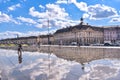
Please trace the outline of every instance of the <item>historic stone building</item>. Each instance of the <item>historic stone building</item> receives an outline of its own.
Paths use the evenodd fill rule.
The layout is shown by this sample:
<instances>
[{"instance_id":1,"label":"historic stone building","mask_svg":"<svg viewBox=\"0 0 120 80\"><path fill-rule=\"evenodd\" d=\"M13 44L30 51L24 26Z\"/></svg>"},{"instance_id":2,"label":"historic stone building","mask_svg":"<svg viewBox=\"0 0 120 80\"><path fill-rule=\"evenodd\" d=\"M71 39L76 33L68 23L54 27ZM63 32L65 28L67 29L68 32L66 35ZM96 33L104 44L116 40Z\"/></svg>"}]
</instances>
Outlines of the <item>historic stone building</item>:
<instances>
[{"instance_id":1,"label":"historic stone building","mask_svg":"<svg viewBox=\"0 0 120 80\"><path fill-rule=\"evenodd\" d=\"M83 19L84 18L79 19L81 20L80 24L73 26L68 27L57 30L54 34L44 35L35 36L27 37L22 37L9 39L1 40L0 43L7 43L7 44L11 43L15 44L19 43L23 44L27 44L34 45L32 44L41 45L39 44L44 45L48 44L65 45L72 45L70 44L79 45L86 45L97 44L112 43L119 43L120 45L120 28L119 26L113 27L99 27L93 26L86 24L84 24Z\"/></svg>"},{"instance_id":2,"label":"historic stone building","mask_svg":"<svg viewBox=\"0 0 120 80\"><path fill-rule=\"evenodd\" d=\"M120 27L118 26L114 27L116 26L112 27L104 27L104 43L111 43L109 44L116 43L120 43Z\"/></svg>"},{"instance_id":3,"label":"historic stone building","mask_svg":"<svg viewBox=\"0 0 120 80\"><path fill-rule=\"evenodd\" d=\"M6 39L0 41L1 44L24 44L33 45L37 43L37 37L35 36L31 36L29 37L20 37L16 38Z\"/></svg>"},{"instance_id":4,"label":"historic stone building","mask_svg":"<svg viewBox=\"0 0 120 80\"><path fill-rule=\"evenodd\" d=\"M56 44L65 44L66 46L66 44L70 45L72 42L76 42L77 44L84 45L97 44L95 43L103 44L104 43L103 32L103 28L99 27L89 26L91 25L84 25L80 24L78 25L69 27L57 30L54 35L55 43Z\"/></svg>"},{"instance_id":5,"label":"historic stone building","mask_svg":"<svg viewBox=\"0 0 120 80\"><path fill-rule=\"evenodd\" d=\"M37 43L43 45L50 44L54 44L54 39L53 35L49 34L51 35L39 35L37 38Z\"/></svg>"}]
</instances>

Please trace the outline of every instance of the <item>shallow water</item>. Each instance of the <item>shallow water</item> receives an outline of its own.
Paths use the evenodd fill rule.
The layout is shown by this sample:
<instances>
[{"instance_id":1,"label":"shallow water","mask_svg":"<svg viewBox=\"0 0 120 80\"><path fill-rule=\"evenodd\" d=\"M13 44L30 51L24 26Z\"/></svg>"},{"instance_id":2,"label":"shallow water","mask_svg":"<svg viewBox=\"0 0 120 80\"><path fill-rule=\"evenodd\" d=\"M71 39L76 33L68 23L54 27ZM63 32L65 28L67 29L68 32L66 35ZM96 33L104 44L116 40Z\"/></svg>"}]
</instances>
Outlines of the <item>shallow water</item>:
<instances>
[{"instance_id":1,"label":"shallow water","mask_svg":"<svg viewBox=\"0 0 120 80\"><path fill-rule=\"evenodd\" d=\"M74 60L69 60L69 58L65 59L59 58L54 55L55 54L50 54L35 52L22 52L22 53L21 57L18 57L17 51L11 50L6 50L0 49L0 76L1 80L120 80L120 59L115 57L110 58L106 57L108 58L102 57L104 58L88 61L89 62L80 63L80 61Z\"/></svg>"}]
</instances>

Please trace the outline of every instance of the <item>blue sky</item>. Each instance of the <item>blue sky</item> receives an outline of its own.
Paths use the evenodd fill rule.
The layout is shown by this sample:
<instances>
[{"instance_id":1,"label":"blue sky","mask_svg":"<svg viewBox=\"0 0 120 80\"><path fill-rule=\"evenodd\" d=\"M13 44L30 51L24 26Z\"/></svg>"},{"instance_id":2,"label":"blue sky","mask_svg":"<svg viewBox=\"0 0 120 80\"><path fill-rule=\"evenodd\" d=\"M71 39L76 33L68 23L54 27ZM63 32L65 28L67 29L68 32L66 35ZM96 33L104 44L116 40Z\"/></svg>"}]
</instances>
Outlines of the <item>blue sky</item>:
<instances>
[{"instance_id":1,"label":"blue sky","mask_svg":"<svg viewBox=\"0 0 120 80\"><path fill-rule=\"evenodd\" d=\"M120 25L120 8L119 6L120 0L0 0L0 39L15 37L16 37L17 34L19 34L19 36L31 36L35 35L46 34L48 29L48 18L49 20L49 24L50 32L52 33L56 31L56 30L67 26L71 26L76 25L80 23L80 18L83 17L85 23L89 23L91 25L99 26L103 26Z\"/></svg>"}]
</instances>

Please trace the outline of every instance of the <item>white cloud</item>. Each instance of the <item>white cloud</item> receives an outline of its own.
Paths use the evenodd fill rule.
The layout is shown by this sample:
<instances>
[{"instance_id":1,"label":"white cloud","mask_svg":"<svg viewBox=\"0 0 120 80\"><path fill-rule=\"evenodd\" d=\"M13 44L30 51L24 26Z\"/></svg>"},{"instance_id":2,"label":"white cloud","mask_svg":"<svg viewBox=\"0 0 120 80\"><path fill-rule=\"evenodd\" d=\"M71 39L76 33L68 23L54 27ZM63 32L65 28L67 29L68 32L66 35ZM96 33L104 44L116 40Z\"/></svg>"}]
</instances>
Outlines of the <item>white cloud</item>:
<instances>
[{"instance_id":1,"label":"white cloud","mask_svg":"<svg viewBox=\"0 0 120 80\"><path fill-rule=\"evenodd\" d=\"M36 21L30 18L20 17L22 16L16 18L21 21L26 23L26 25L33 25L38 28L48 27L48 20L44 19L39 19ZM53 26L51 25L53 24L49 23L50 26Z\"/></svg>"},{"instance_id":2,"label":"white cloud","mask_svg":"<svg viewBox=\"0 0 120 80\"><path fill-rule=\"evenodd\" d=\"M46 34L48 34L48 31L29 31L25 33L16 31L8 31L4 32L1 32L0 35L0 39L13 38L17 38L17 35L19 35L19 37L25 37L32 36L36 36ZM57 30L51 30L50 33L53 33Z\"/></svg>"},{"instance_id":3,"label":"white cloud","mask_svg":"<svg viewBox=\"0 0 120 80\"><path fill-rule=\"evenodd\" d=\"M120 17L116 17L114 18L113 18L109 21L112 22L120 22Z\"/></svg>"},{"instance_id":4,"label":"white cloud","mask_svg":"<svg viewBox=\"0 0 120 80\"><path fill-rule=\"evenodd\" d=\"M76 5L81 11L87 11L87 3L83 2L78 2L75 0L59 0L55 3L64 4L72 4L72 3Z\"/></svg>"},{"instance_id":5,"label":"white cloud","mask_svg":"<svg viewBox=\"0 0 120 80\"><path fill-rule=\"evenodd\" d=\"M79 9L83 11L87 11L87 3L83 2L78 2L75 0L59 0L55 3L64 4L71 4L72 3L76 5Z\"/></svg>"},{"instance_id":6,"label":"white cloud","mask_svg":"<svg viewBox=\"0 0 120 80\"><path fill-rule=\"evenodd\" d=\"M33 17L39 18L38 19L37 23L38 21L37 25L34 25L39 28L45 27L48 27L48 21L47 23L48 18L50 21L49 26L52 27L65 27L73 24L77 22L76 21L72 21L72 23L69 17L69 15L65 10L65 9L60 7L59 5L53 4L48 4L43 8L46 8L46 11L42 12L40 12L34 9L36 8L32 7L29 9L29 14ZM43 7L42 5L41 7Z\"/></svg>"},{"instance_id":7,"label":"white cloud","mask_svg":"<svg viewBox=\"0 0 120 80\"><path fill-rule=\"evenodd\" d=\"M116 10L113 8L108 6L97 4L95 5L88 6L88 11L87 11L90 16L90 19L97 19L108 18L113 17L118 15Z\"/></svg>"},{"instance_id":8,"label":"white cloud","mask_svg":"<svg viewBox=\"0 0 120 80\"><path fill-rule=\"evenodd\" d=\"M75 5L82 11L87 11L87 3L83 2L79 2L78 4L78 2L74 2Z\"/></svg>"},{"instance_id":9,"label":"white cloud","mask_svg":"<svg viewBox=\"0 0 120 80\"><path fill-rule=\"evenodd\" d=\"M4 13L0 12L0 23L7 22L12 22L16 24L18 24L18 22L11 17L13 16L10 16Z\"/></svg>"},{"instance_id":10,"label":"white cloud","mask_svg":"<svg viewBox=\"0 0 120 80\"><path fill-rule=\"evenodd\" d=\"M26 33L23 33L15 31L8 31L0 33L0 39L13 38L17 38L17 35L19 35L19 37L32 36L36 36L40 34L40 32L38 31L30 31Z\"/></svg>"},{"instance_id":11,"label":"white cloud","mask_svg":"<svg viewBox=\"0 0 120 80\"><path fill-rule=\"evenodd\" d=\"M49 17L55 19L59 19L68 18L69 14L65 11L65 9L60 7L59 5L52 4L48 4L46 5L47 11L45 12L47 12Z\"/></svg>"},{"instance_id":12,"label":"white cloud","mask_svg":"<svg viewBox=\"0 0 120 80\"><path fill-rule=\"evenodd\" d=\"M24 80L24 77L20 77L25 75L25 78L31 80L42 80L40 79L48 80L46 79L53 80L64 80L62 79L69 80L78 80L78 79L81 75L81 67L79 63L75 62L71 62L67 60L56 57L54 54L49 54L51 55L47 54L38 52L28 52L24 51L23 58L25 54L27 58L28 59L24 60L24 62L25 64L21 66L18 65L20 64L16 64L16 66L11 67L11 65L8 65L6 61L4 66L5 67L1 69L5 69L7 68L8 70L1 71L5 73L6 73L7 77L9 77L12 79L10 80L15 80L19 78L20 80ZM4 56L4 57L8 57L11 60L13 60L12 63L16 62L17 57L19 55L17 55L15 50L0 50L0 53L4 53L5 54L1 54L0 58ZM17 74L19 75L13 74L16 72L21 72L19 73ZM3 79L6 79L6 76L2 76ZM14 60L13 59L13 57L16 57ZM2 60L2 62L4 61L6 60ZM11 55L9 54L10 52L11 54ZM50 56L50 58L47 57ZM11 76L12 74L12 78ZM24 74L21 74L22 73Z\"/></svg>"},{"instance_id":13,"label":"white cloud","mask_svg":"<svg viewBox=\"0 0 120 80\"><path fill-rule=\"evenodd\" d=\"M45 7L41 5L39 5L40 8L45 9Z\"/></svg>"},{"instance_id":14,"label":"white cloud","mask_svg":"<svg viewBox=\"0 0 120 80\"><path fill-rule=\"evenodd\" d=\"M39 24L34 25L38 28L42 28L43 26L43 25L38 23Z\"/></svg>"},{"instance_id":15,"label":"white cloud","mask_svg":"<svg viewBox=\"0 0 120 80\"><path fill-rule=\"evenodd\" d=\"M25 18L20 16L21 17L17 17L17 19L22 20L20 21L28 23L32 24L36 24L36 23L33 19L29 18Z\"/></svg>"},{"instance_id":16,"label":"white cloud","mask_svg":"<svg viewBox=\"0 0 120 80\"><path fill-rule=\"evenodd\" d=\"M89 16L89 14L85 13L83 14L83 18L88 18Z\"/></svg>"},{"instance_id":17,"label":"white cloud","mask_svg":"<svg viewBox=\"0 0 120 80\"><path fill-rule=\"evenodd\" d=\"M118 78L120 71L119 73L120 68L120 64L119 60L112 59L114 60L108 59L99 59L101 60L96 60L89 63L89 67L88 65L86 66L85 67L84 72L85 70L85 74L82 75L79 80L116 80L120 78ZM108 63L108 65L101 63L103 62Z\"/></svg>"},{"instance_id":18,"label":"white cloud","mask_svg":"<svg viewBox=\"0 0 120 80\"><path fill-rule=\"evenodd\" d=\"M29 14L34 17L41 18L45 18L46 17L47 19L46 14L41 12L41 13L37 11L36 11L34 7L31 7L29 10Z\"/></svg>"},{"instance_id":19,"label":"white cloud","mask_svg":"<svg viewBox=\"0 0 120 80\"><path fill-rule=\"evenodd\" d=\"M21 7L21 5L19 4L15 4L17 5L13 5L9 7L8 8L9 11L13 11L17 8Z\"/></svg>"},{"instance_id":20,"label":"white cloud","mask_svg":"<svg viewBox=\"0 0 120 80\"><path fill-rule=\"evenodd\" d=\"M51 26L52 26L50 22L48 23L48 21L49 20L42 20L35 25L35 26L39 28L44 28L42 27L47 28L48 26L48 24L49 24L49 28L51 28Z\"/></svg>"},{"instance_id":21,"label":"white cloud","mask_svg":"<svg viewBox=\"0 0 120 80\"><path fill-rule=\"evenodd\" d=\"M67 14L64 8L60 8L60 6L59 5L51 4L47 4L46 7L47 10L44 12L40 12L36 11L34 7L32 7L28 10L30 11L29 14L34 17L41 18L47 18L45 19L50 18L54 19L57 18L55 19L60 18L67 18L68 16L68 12Z\"/></svg>"},{"instance_id":22,"label":"white cloud","mask_svg":"<svg viewBox=\"0 0 120 80\"><path fill-rule=\"evenodd\" d=\"M66 4L69 2L66 0L57 0L58 1L55 3L59 4L63 4L61 3Z\"/></svg>"},{"instance_id":23,"label":"white cloud","mask_svg":"<svg viewBox=\"0 0 120 80\"><path fill-rule=\"evenodd\" d=\"M108 18L113 17L118 15L116 10L114 8L104 5L99 4L87 6L87 3L83 2L76 2L76 0L72 0L71 2L72 2L82 11L86 12L86 13L82 15L85 17L91 16L90 17L90 19L96 19L94 20L99 19Z\"/></svg>"},{"instance_id":24,"label":"white cloud","mask_svg":"<svg viewBox=\"0 0 120 80\"><path fill-rule=\"evenodd\" d=\"M7 14L0 12L0 23L5 22L9 22L11 19Z\"/></svg>"},{"instance_id":25,"label":"white cloud","mask_svg":"<svg viewBox=\"0 0 120 80\"><path fill-rule=\"evenodd\" d=\"M51 25L57 26L63 28L64 26L64 28L69 26L73 26L79 23L79 21L74 21L66 19L65 20L61 20L57 21L59 20L54 20L54 23Z\"/></svg>"},{"instance_id":26,"label":"white cloud","mask_svg":"<svg viewBox=\"0 0 120 80\"><path fill-rule=\"evenodd\" d=\"M68 3L76 3L76 0L68 0Z\"/></svg>"},{"instance_id":27,"label":"white cloud","mask_svg":"<svg viewBox=\"0 0 120 80\"><path fill-rule=\"evenodd\" d=\"M81 11L85 12L83 15L83 17L88 18L89 17L91 19L95 19L93 20L100 19L109 18L117 16L118 14L116 9L109 6L99 4L91 5L88 6L87 3L83 2L78 2L75 0L63 0L70 4L73 3L75 5L77 5L75 6L81 10ZM62 0L59 0L60 3Z\"/></svg>"},{"instance_id":28,"label":"white cloud","mask_svg":"<svg viewBox=\"0 0 120 80\"><path fill-rule=\"evenodd\" d=\"M0 39L12 38L16 38L18 33L20 35L22 34L20 32L12 31L8 31L0 33Z\"/></svg>"}]
</instances>

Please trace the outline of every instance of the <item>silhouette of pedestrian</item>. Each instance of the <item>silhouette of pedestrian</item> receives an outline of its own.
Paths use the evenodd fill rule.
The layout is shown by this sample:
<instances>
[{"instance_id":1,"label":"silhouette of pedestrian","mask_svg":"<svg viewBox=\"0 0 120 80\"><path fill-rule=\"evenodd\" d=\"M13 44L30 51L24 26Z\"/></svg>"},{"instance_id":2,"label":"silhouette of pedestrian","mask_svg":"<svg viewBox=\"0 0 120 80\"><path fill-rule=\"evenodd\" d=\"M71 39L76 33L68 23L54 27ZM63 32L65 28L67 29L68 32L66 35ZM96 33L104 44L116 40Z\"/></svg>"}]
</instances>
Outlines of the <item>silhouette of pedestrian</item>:
<instances>
[{"instance_id":1,"label":"silhouette of pedestrian","mask_svg":"<svg viewBox=\"0 0 120 80\"><path fill-rule=\"evenodd\" d=\"M18 44L18 58L20 64L22 61L22 45L20 44Z\"/></svg>"},{"instance_id":2,"label":"silhouette of pedestrian","mask_svg":"<svg viewBox=\"0 0 120 80\"><path fill-rule=\"evenodd\" d=\"M22 63L22 55L20 55L19 54L18 59L19 64Z\"/></svg>"},{"instance_id":3,"label":"silhouette of pedestrian","mask_svg":"<svg viewBox=\"0 0 120 80\"><path fill-rule=\"evenodd\" d=\"M22 54L22 45L20 44L18 44L18 56L21 56Z\"/></svg>"}]
</instances>

